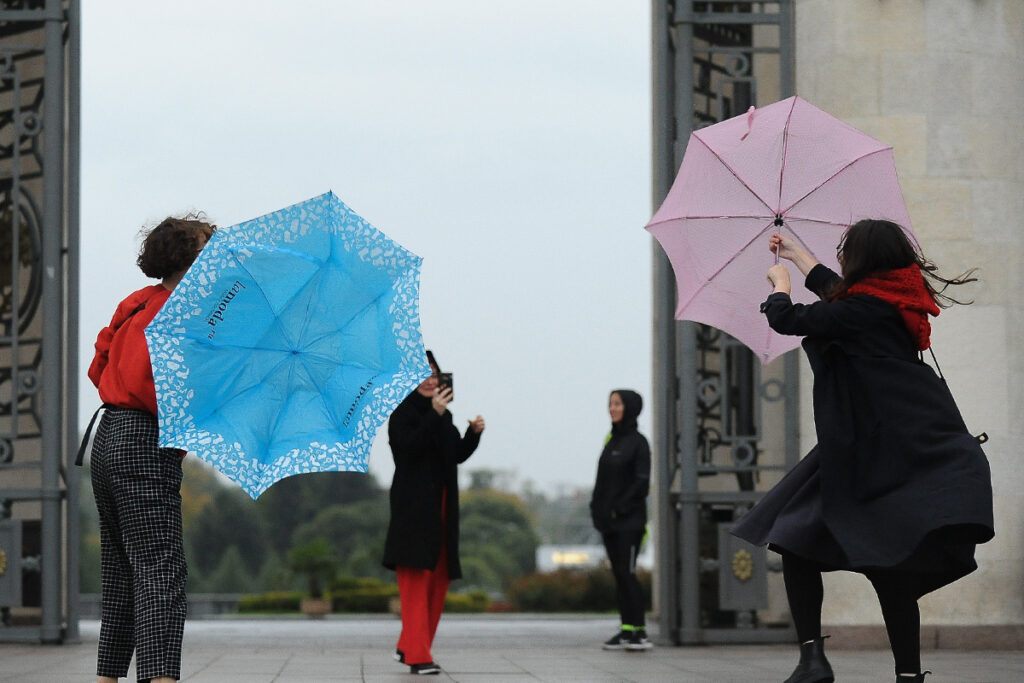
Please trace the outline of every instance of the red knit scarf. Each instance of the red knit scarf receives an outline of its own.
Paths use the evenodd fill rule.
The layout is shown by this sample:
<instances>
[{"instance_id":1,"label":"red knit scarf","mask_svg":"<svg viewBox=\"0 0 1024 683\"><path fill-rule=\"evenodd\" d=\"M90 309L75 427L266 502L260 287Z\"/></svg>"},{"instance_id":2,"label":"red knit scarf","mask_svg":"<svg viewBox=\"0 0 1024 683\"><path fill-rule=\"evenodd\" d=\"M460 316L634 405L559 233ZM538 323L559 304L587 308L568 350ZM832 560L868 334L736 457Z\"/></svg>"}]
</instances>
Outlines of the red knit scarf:
<instances>
[{"instance_id":1,"label":"red knit scarf","mask_svg":"<svg viewBox=\"0 0 1024 683\"><path fill-rule=\"evenodd\" d=\"M918 265L914 264L904 268L872 274L848 288L839 298L857 294L867 294L880 299L896 307L900 312L913 341L916 350L922 351L930 347L931 326L927 315L937 316L940 310L931 296L925 284L924 277Z\"/></svg>"}]
</instances>

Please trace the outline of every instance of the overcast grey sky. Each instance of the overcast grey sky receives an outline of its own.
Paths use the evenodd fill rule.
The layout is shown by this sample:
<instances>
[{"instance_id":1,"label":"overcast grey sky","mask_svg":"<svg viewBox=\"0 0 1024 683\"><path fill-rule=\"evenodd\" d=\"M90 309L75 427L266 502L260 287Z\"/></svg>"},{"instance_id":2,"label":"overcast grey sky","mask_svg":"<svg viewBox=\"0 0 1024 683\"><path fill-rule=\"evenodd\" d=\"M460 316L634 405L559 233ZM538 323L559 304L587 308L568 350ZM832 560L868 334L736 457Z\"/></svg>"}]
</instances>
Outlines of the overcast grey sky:
<instances>
[{"instance_id":1,"label":"overcast grey sky","mask_svg":"<svg viewBox=\"0 0 1024 683\"><path fill-rule=\"evenodd\" d=\"M649 3L615 0L518 0L480 3L467 0L307 0L288 4L253 1L151 3L107 0L84 7L82 81L82 197L81 424L99 402L85 375L96 334L128 292L150 283L134 265L139 227L196 208L224 227L332 190L340 199L398 242L423 257L421 314L425 343L456 376L457 397L451 408L458 422L481 412L489 421L482 445L466 467L504 469L545 488L591 485L608 420L606 402L609 389L630 386L649 398L651 354L650 287L651 238L642 228L650 216ZM383 428L375 444L369 468L386 485L393 468ZM641 430L649 434L649 405L641 417Z\"/></svg>"}]
</instances>

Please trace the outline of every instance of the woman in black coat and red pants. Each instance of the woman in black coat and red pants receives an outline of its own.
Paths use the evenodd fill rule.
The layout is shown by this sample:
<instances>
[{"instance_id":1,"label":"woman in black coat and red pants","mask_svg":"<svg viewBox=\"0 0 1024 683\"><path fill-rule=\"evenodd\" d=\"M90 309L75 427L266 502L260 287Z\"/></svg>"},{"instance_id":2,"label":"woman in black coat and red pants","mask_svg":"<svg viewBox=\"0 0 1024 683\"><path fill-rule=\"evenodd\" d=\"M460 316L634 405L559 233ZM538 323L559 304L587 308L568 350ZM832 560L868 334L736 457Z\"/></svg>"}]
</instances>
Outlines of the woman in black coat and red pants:
<instances>
[{"instance_id":1,"label":"woman in black coat and red pants","mask_svg":"<svg viewBox=\"0 0 1024 683\"><path fill-rule=\"evenodd\" d=\"M943 379L921 360L921 353L930 346L930 316L939 314L939 304L961 303L941 293L948 286L974 281L965 275L949 281L935 273L935 266L918 254L899 225L883 220L862 220L848 229L838 249L842 278L823 266L788 237L773 235L770 249L796 265L806 277L806 286L823 300L810 305L792 303L788 269L779 263L767 272L775 290L761 306L773 331L801 336L814 375L813 404L818 445L732 529L734 534L756 544L765 544L782 554L784 579L802 656L788 683L835 680L824 652L821 632L822 571L847 570L865 574L876 590L891 645L898 682L921 681L919 597L973 572L975 545L993 538L992 492L989 466L978 439L970 435Z\"/></svg>"},{"instance_id":2,"label":"woman in black coat and red pants","mask_svg":"<svg viewBox=\"0 0 1024 683\"><path fill-rule=\"evenodd\" d=\"M395 467L390 494L391 515L383 559L384 566L396 571L401 605L402 631L396 647L395 658L409 665L413 674L438 674L441 668L433 662L430 650L443 608L449 582L462 577L459 559L459 498L457 466L467 460L478 446L485 423L480 414L470 421L464 435L460 435L447 408L453 396L451 387L439 385L439 369L428 351L433 375L426 380L397 407L390 418L388 431Z\"/></svg>"}]
</instances>

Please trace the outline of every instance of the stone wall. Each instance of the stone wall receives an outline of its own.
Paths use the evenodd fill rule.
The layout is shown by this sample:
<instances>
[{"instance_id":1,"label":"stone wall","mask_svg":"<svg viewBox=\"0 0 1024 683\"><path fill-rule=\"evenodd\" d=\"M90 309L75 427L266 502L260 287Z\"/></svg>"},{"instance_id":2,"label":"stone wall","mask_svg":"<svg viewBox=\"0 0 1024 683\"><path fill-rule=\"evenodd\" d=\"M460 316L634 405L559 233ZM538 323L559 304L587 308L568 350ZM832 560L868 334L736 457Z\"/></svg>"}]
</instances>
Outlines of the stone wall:
<instances>
[{"instance_id":1,"label":"stone wall","mask_svg":"<svg viewBox=\"0 0 1024 683\"><path fill-rule=\"evenodd\" d=\"M1024 421L1024 309L1020 295L1024 284L1024 27L1024 0L796 0L796 94L894 147L896 163L914 229L926 253L948 275L978 265L983 282L968 291L975 304L946 310L934 323L933 348L970 429L988 432L991 439L986 448L993 471L997 537L977 551L979 570L955 585L921 599L924 624L1019 624L1024 622ZM826 575L825 624L880 624L880 613L870 585L860 575ZM815 441L810 408L810 371L802 369L802 444L806 450Z\"/></svg>"}]
</instances>

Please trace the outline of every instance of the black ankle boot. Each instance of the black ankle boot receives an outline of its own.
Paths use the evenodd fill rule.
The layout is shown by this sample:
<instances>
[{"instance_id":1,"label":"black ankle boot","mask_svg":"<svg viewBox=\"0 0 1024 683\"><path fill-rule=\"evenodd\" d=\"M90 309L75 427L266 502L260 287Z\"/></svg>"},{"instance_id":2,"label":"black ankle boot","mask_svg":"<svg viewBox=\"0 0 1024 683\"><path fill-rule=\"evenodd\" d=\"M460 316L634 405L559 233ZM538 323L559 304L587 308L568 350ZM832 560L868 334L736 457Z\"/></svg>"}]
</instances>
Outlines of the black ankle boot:
<instances>
[{"instance_id":1,"label":"black ankle boot","mask_svg":"<svg viewBox=\"0 0 1024 683\"><path fill-rule=\"evenodd\" d=\"M925 676L932 673L931 671L925 671L910 677L912 676L902 676L897 673L896 679L896 683L924 683Z\"/></svg>"},{"instance_id":2,"label":"black ankle boot","mask_svg":"<svg viewBox=\"0 0 1024 683\"><path fill-rule=\"evenodd\" d=\"M824 654L823 643L828 636L824 636L805 643L800 644L800 659L798 664L791 675L784 683L831 683L835 680L832 669Z\"/></svg>"}]
</instances>

